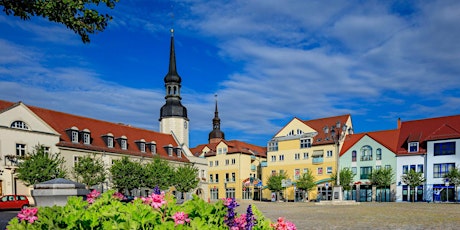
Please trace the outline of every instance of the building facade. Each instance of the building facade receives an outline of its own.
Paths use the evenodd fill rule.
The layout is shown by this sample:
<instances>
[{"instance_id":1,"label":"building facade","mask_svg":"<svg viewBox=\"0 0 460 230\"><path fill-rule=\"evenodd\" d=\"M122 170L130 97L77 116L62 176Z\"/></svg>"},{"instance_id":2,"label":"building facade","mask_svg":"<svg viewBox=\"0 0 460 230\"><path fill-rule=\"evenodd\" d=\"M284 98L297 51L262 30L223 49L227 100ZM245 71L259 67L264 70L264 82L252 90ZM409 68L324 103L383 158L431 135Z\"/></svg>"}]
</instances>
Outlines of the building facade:
<instances>
[{"instance_id":1,"label":"building facade","mask_svg":"<svg viewBox=\"0 0 460 230\"><path fill-rule=\"evenodd\" d=\"M282 198L286 200L301 200L303 192L296 189L295 185L295 181L301 177L303 173L310 171L315 176L317 187L314 191L309 191L306 198L310 200L315 199L332 200L332 189L333 185L331 175L337 171L337 162L339 153L342 146L344 136L353 131L351 115L344 115L306 121L294 118L286 125L268 142L267 149L267 167L263 167L263 184L266 185L269 177L274 174L281 173L286 173L288 178L285 184L285 188L282 194ZM265 189L263 195L263 199L271 199L272 195L272 191Z\"/></svg>"}]
</instances>

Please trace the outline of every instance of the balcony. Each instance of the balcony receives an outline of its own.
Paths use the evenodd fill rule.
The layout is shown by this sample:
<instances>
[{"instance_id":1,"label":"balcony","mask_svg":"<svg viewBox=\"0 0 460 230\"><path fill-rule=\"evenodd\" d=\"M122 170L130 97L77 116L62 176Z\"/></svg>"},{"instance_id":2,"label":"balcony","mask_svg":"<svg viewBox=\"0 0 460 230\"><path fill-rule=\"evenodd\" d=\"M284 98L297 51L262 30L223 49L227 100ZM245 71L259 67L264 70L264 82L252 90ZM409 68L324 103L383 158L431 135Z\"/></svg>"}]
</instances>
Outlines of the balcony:
<instances>
[{"instance_id":1,"label":"balcony","mask_svg":"<svg viewBox=\"0 0 460 230\"><path fill-rule=\"evenodd\" d=\"M313 157L312 159L312 163L315 164L320 164L324 162L324 158L322 157Z\"/></svg>"},{"instance_id":2,"label":"balcony","mask_svg":"<svg viewBox=\"0 0 460 230\"><path fill-rule=\"evenodd\" d=\"M373 159L372 155L363 155L365 156L361 156L360 160L363 161L372 161Z\"/></svg>"}]
</instances>

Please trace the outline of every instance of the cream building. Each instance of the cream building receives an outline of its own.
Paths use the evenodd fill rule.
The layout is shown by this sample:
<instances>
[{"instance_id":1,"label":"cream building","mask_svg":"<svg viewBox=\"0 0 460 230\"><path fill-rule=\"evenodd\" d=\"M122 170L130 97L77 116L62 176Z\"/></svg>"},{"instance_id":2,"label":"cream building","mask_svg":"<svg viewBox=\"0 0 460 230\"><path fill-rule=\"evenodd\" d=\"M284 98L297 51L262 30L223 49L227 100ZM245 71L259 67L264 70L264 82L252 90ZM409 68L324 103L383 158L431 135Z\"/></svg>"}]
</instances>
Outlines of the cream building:
<instances>
[{"instance_id":1,"label":"cream building","mask_svg":"<svg viewBox=\"0 0 460 230\"><path fill-rule=\"evenodd\" d=\"M352 123L350 115L344 115L311 120L301 120L295 117L286 125L268 142L267 149L267 167L263 168L262 175L263 185L266 185L270 175L283 172L287 174L288 179L284 182L285 188L282 194L283 198L287 200L298 200L302 199L302 192L296 188L296 182L306 171L311 171L316 180L317 188L309 192L307 199L332 199L332 190L331 175L336 172L338 155L343 142L343 137L347 134L353 132ZM272 192L267 189L263 189L263 199L272 199Z\"/></svg>"}]
</instances>

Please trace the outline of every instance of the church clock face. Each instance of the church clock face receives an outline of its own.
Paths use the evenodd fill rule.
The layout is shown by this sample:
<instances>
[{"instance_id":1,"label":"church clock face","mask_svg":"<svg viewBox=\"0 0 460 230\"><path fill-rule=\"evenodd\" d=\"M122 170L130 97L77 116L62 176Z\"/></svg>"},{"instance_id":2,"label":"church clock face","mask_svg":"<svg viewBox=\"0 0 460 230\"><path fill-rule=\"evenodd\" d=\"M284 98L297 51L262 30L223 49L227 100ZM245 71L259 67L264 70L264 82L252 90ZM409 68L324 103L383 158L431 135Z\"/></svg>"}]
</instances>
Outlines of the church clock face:
<instances>
[{"instance_id":1,"label":"church clock face","mask_svg":"<svg viewBox=\"0 0 460 230\"><path fill-rule=\"evenodd\" d=\"M184 128L187 129L188 124L186 123L188 122L184 121Z\"/></svg>"}]
</instances>

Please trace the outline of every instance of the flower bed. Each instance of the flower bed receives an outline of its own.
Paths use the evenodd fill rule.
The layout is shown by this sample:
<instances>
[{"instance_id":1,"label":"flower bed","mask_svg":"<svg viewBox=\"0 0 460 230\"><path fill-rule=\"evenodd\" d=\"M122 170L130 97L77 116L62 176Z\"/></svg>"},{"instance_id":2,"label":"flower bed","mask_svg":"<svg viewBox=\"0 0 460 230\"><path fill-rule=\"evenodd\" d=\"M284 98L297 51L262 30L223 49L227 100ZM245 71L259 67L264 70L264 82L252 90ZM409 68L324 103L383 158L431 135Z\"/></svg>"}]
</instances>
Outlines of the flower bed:
<instances>
[{"instance_id":1,"label":"flower bed","mask_svg":"<svg viewBox=\"0 0 460 230\"><path fill-rule=\"evenodd\" d=\"M245 214L238 215L234 210L238 205L234 199L226 199L210 204L195 196L193 199L180 205L176 204L174 197L157 189L147 197L141 197L129 202L123 202L124 196L111 190L100 195L97 191L89 193L85 202L81 197L70 197L66 206L45 207L22 209L18 216L9 221L8 230L21 229L201 229L228 229L237 230L242 229L246 230L255 229L296 229L294 225L280 217L275 224L265 217L255 206L249 205Z\"/></svg>"}]
</instances>

